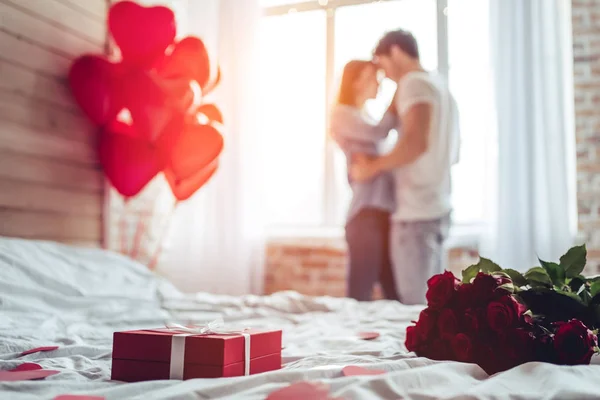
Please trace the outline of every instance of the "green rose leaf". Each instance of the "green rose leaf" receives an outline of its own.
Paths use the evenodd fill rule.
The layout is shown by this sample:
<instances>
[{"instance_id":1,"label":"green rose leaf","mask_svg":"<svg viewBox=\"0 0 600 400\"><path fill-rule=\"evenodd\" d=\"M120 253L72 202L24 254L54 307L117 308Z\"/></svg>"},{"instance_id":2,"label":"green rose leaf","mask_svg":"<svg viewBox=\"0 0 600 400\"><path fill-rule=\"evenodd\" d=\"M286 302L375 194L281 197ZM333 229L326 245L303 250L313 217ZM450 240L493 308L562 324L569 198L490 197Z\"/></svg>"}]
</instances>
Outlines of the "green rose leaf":
<instances>
[{"instance_id":1,"label":"green rose leaf","mask_svg":"<svg viewBox=\"0 0 600 400\"><path fill-rule=\"evenodd\" d=\"M592 306L592 311L595 324L594 326L598 327L600 324L600 306L595 305L597 306Z\"/></svg>"},{"instance_id":2,"label":"green rose leaf","mask_svg":"<svg viewBox=\"0 0 600 400\"><path fill-rule=\"evenodd\" d=\"M600 293L600 281L593 282L590 288L590 295L593 297Z\"/></svg>"},{"instance_id":3,"label":"green rose leaf","mask_svg":"<svg viewBox=\"0 0 600 400\"><path fill-rule=\"evenodd\" d=\"M586 290L584 290L579 293L579 296L586 305L591 303L592 297L588 291Z\"/></svg>"},{"instance_id":4,"label":"green rose leaf","mask_svg":"<svg viewBox=\"0 0 600 400\"><path fill-rule=\"evenodd\" d=\"M556 292L560 294L571 298L578 301L579 303L583 303L583 301L581 297L576 294L575 293L558 290Z\"/></svg>"},{"instance_id":5,"label":"green rose leaf","mask_svg":"<svg viewBox=\"0 0 600 400\"><path fill-rule=\"evenodd\" d=\"M587 252L585 244L580 246L576 246L572 248L564 255L560 259L560 267L565 270L566 277L572 278L580 275L585 267L586 263Z\"/></svg>"},{"instance_id":6,"label":"green rose leaf","mask_svg":"<svg viewBox=\"0 0 600 400\"><path fill-rule=\"evenodd\" d=\"M515 286L511 283L508 283L498 286L498 289L501 289L506 291L510 293L515 293Z\"/></svg>"},{"instance_id":7,"label":"green rose leaf","mask_svg":"<svg viewBox=\"0 0 600 400\"><path fill-rule=\"evenodd\" d=\"M578 276L571 279L571 280L568 285L572 292L577 293L578 293L586 281L586 278L582 276Z\"/></svg>"},{"instance_id":8,"label":"green rose leaf","mask_svg":"<svg viewBox=\"0 0 600 400\"><path fill-rule=\"evenodd\" d=\"M559 286L563 286L566 276L565 270L557 263L542 261L544 260L538 259L541 265L550 277L554 285Z\"/></svg>"},{"instance_id":9,"label":"green rose leaf","mask_svg":"<svg viewBox=\"0 0 600 400\"><path fill-rule=\"evenodd\" d=\"M474 279L476 275L480 272L480 268L478 264L476 264L470 266L464 270L462 272L462 282L465 283L470 283L472 279Z\"/></svg>"},{"instance_id":10,"label":"green rose leaf","mask_svg":"<svg viewBox=\"0 0 600 400\"><path fill-rule=\"evenodd\" d=\"M527 281L529 285L534 286L546 286L553 287L552 281L546 270L541 267L534 267L527 271L523 276Z\"/></svg>"},{"instance_id":11,"label":"green rose leaf","mask_svg":"<svg viewBox=\"0 0 600 400\"><path fill-rule=\"evenodd\" d=\"M477 265L478 265L481 271L490 274L494 272L501 271L502 271L502 268L491 260L481 257L480 256L480 260Z\"/></svg>"},{"instance_id":12,"label":"green rose leaf","mask_svg":"<svg viewBox=\"0 0 600 400\"><path fill-rule=\"evenodd\" d=\"M526 286L528 283L526 278L519 272L513 269L504 269L503 272L504 272L510 277L513 282L515 286L520 287Z\"/></svg>"}]
</instances>

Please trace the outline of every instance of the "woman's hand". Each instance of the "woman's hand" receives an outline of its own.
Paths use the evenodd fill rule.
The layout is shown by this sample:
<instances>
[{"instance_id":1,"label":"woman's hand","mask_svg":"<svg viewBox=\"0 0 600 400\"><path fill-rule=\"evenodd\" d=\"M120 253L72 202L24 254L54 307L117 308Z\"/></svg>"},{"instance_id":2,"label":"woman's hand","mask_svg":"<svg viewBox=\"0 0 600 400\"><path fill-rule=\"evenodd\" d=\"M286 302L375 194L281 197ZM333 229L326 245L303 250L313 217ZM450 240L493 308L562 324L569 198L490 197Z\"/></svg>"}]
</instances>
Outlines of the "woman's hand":
<instances>
[{"instance_id":1,"label":"woman's hand","mask_svg":"<svg viewBox=\"0 0 600 400\"><path fill-rule=\"evenodd\" d=\"M352 179L359 182L363 182L369 180L379 172L376 169L372 159L367 156L363 154L359 154L353 157L353 161L350 167L350 175Z\"/></svg>"}]
</instances>

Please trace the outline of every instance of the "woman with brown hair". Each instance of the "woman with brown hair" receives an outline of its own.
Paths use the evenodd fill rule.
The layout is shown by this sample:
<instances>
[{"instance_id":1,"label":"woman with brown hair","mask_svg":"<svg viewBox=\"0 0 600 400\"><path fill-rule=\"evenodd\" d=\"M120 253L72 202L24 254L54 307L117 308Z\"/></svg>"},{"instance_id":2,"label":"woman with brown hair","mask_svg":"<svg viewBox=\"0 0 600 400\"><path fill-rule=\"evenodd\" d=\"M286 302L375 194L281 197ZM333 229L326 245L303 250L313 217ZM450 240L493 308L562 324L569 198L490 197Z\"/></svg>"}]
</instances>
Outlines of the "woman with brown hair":
<instances>
[{"instance_id":1,"label":"woman with brown hair","mask_svg":"<svg viewBox=\"0 0 600 400\"><path fill-rule=\"evenodd\" d=\"M365 182L355 182L348 176L349 183L353 193L345 229L349 260L348 271L347 296L362 301L371 300L374 283L379 281L386 299L394 300L398 299L394 282L389 249L390 217L395 208L393 178L388 174L380 174ZM375 98L379 90L378 67L370 61L355 60L348 62L343 71L337 101L332 110L330 118L330 135L344 152L349 167L355 157L374 156L379 154L379 148L391 129L397 128L398 122L394 111L394 107L390 106L380 122L370 121L363 109L367 100Z\"/></svg>"}]
</instances>

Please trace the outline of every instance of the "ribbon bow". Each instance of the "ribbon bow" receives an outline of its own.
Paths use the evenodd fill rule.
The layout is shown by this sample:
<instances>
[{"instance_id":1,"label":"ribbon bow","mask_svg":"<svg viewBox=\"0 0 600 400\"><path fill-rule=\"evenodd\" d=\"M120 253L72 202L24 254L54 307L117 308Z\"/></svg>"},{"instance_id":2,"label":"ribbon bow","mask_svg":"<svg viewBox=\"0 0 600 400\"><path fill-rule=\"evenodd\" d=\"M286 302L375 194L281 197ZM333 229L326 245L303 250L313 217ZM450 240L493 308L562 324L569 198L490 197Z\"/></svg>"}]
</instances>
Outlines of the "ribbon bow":
<instances>
[{"instance_id":1,"label":"ribbon bow","mask_svg":"<svg viewBox=\"0 0 600 400\"><path fill-rule=\"evenodd\" d=\"M182 333L186 333L192 335L200 335L223 334L241 334L250 328L233 328L225 329L225 324L221 316L216 319L211 321L204 325L199 325L185 326L180 324L170 323L165 324L165 326L168 330L177 332Z\"/></svg>"},{"instance_id":2,"label":"ribbon bow","mask_svg":"<svg viewBox=\"0 0 600 400\"><path fill-rule=\"evenodd\" d=\"M170 375L170 379L183 379L184 371L185 347L185 340L187 336L210 335L242 335L245 341L244 352L244 374L249 376L250 370L250 335L247 328L234 328L224 329L225 325L224 320L220 317L203 325L186 326L178 324L165 324L166 329L178 333L173 336L171 346Z\"/></svg>"}]
</instances>

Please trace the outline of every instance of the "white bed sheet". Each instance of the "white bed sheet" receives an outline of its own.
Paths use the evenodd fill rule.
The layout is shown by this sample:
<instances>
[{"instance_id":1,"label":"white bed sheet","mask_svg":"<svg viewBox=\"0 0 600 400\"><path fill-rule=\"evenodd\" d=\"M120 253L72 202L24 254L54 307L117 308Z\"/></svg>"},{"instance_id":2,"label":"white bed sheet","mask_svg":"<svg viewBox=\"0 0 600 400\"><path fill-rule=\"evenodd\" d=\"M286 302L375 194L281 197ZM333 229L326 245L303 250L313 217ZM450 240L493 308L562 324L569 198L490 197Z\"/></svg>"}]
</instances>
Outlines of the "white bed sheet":
<instances>
[{"instance_id":1,"label":"white bed sheet","mask_svg":"<svg viewBox=\"0 0 600 400\"><path fill-rule=\"evenodd\" d=\"M51 399L60 394L83 394L104 396L109 399L263 399L273 391L300 380L320 381L330 385L332 395L350 399L600 399L600 366L562 367L533 362L489 378L477 365L431 361L408 354L403 345L405 328L421 309L385 301L360 303L347 299L305 297L292 291L263 297L247 296L243 298L205 294L184 295L140 265L118 255L99 250L73 248L52 243L0 238L0 369L11 369L24 362L34 362L62 372L40 381L0 382L0 399ZM128 384L110 381L112 333L117 330L160 327L167 321L204 322L219 316L238 325L283 328L285 367L280 371L239 378L144 382ZM341 369L348 365L358 365L390 371L384 375L342 378ZM56 351L19 356L22 351L37 347L59 345ZM359 331L377 331L382 337L373 341L361 341L355 337Z\"/></svg>"}]
</instances>

